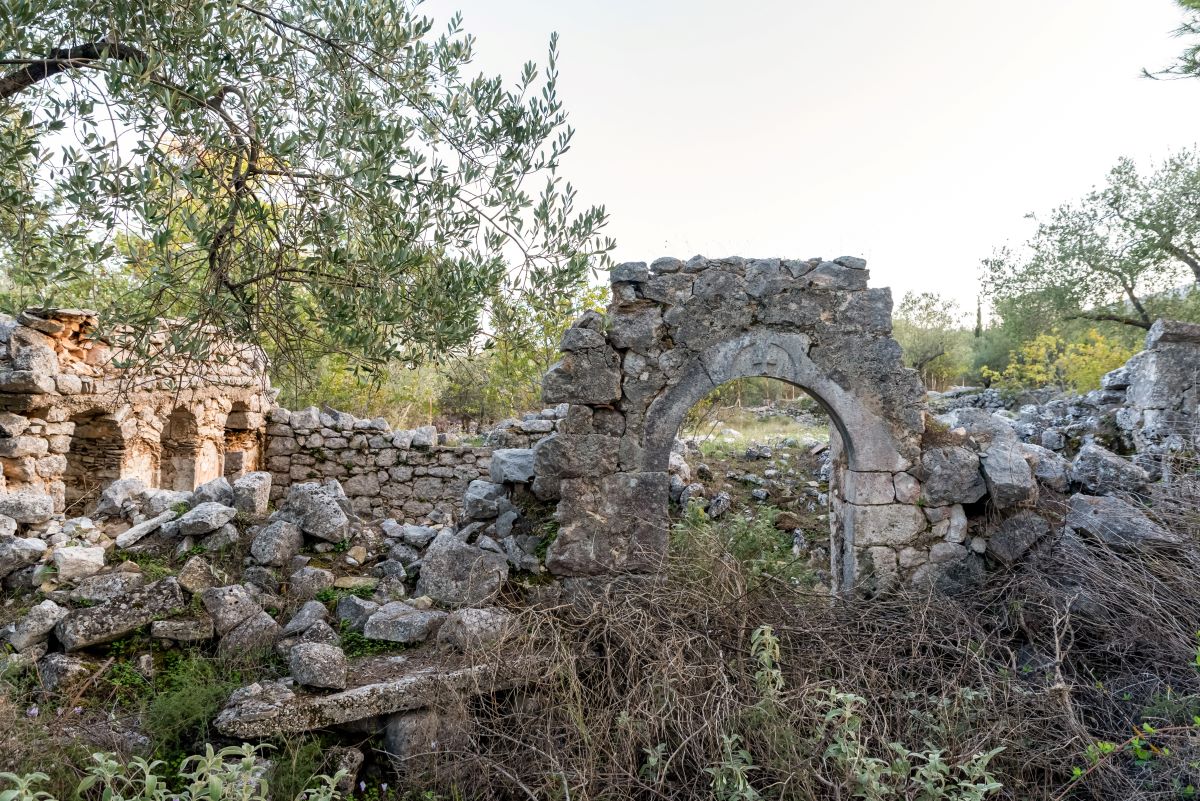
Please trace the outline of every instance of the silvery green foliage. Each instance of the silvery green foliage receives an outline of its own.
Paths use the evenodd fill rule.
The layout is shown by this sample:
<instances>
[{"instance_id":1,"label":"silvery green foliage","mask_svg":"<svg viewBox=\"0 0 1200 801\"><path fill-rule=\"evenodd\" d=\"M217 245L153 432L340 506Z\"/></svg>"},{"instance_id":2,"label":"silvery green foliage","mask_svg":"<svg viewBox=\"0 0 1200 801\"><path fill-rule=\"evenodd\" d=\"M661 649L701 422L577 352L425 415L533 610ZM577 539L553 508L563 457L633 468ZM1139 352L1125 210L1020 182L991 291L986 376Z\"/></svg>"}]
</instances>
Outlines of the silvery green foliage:
<instances>
[{"instance_id":1,"label":"silvery green foliage","mask_svg":"<svg viewBox=\"0 0 1200 801\"><path fill-rule=\"evenodd\" d=\"M336 350L373 360L409 358L464 344L475 334L489 298L504 290L548 292L577 285L613 245L597 234L607 221L603 207L575 209L575 191L556 171L573 137L557 93L556 36L544 68L528 62L515 82L470 73L474 43L457 16L439 30L407 0L201 0L181 5L110 0L3 0L0 9L0 252L10 304L88 304L110 309L138 329L128 340L146 357L154 347L205 357L202 325L265 345L276 359L305 360L311 352ZM163 343L141 335L160 316L184 318Z\"/></svg>"}]
</instances>

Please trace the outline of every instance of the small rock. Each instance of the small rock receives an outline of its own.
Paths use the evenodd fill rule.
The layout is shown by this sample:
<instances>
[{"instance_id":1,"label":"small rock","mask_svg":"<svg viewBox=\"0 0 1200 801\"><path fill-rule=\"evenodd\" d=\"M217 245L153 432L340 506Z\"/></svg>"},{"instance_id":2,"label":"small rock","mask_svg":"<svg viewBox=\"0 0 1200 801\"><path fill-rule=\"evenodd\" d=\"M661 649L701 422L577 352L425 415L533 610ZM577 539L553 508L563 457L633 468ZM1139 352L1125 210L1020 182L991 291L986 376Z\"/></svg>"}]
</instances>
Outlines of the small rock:
<instances>
[{"instance_id":1,"label":"small rock","mask_svg":"<svg viewBox=\"0 0 1200 801\"><path fill-rule=\"evenodd\" d=\"M380 607L365 623L362 634L369 639L405 643L423 642L435 633L447 616L445 612L433 610L418 610L403 602L393 602Z\"/></svg>"},{"instance_id":2,"label":"small rock","mask_svg":"<svg viewBox=\"0 0 1200 801\"><path fill-rule=\"evenodd\" d=\"M463 653L477 651L499 640L514 619L513 614L507 610L496 607L462 609L452 612L443 623L438 633L438 642L449 645Z\"/></svg>"},{"instance_id":3,"label":"small rock","mask_svg":"<svg viewBox=\"0 0 1200 801\"><path fill-rule=\"evenodd\" d=\"M56 549L53 557L58 579L64 582L70 582L93 575L103 570L105 563L105 549L98 546L75 546Z\"/></svg>"},{"instance_id":4,"label":"small rock","mask_svg":"<svg viewBox=\"0 0 1200 801\"><path fill-rule=\"evenodd\" d=\"M294 679L302 685L315 688L344 689L347 683L347 660L342 650L336 646L314 643L300 643L291 649L288 660L290 670Z\"/></svg>"},{"instance_id":5,"label":"small rock","mask_svg":"<svg viewBox=\"0 0 1200 801\"><path fill-rule=\"evenodd\" d=\"M235 509L217 502L209 501L197 505L178 519L178 533L183 536L194 536L206 534L218 530L234 519L237 513Z\"/></svg>"}]
</instances>

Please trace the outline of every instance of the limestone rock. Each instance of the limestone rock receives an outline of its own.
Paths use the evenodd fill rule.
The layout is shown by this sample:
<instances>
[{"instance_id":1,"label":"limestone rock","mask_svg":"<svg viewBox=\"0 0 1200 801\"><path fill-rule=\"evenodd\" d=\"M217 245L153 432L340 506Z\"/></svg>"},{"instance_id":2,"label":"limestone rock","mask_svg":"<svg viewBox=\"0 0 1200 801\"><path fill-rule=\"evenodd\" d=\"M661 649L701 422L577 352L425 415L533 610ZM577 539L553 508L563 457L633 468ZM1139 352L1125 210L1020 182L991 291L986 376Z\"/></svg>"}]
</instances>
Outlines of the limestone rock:
<instances>
[{"instance_id":1,"label":"limestone rock","mask_svg":"<svg viewBox=\"0 0 1200 801\"><path fill-rule=\"evenodd\" d=\"M227 655L240 655L251 654L270 650L280 638L281 629L277 622L266 612L261 610L240 623L221 638L218 648L219 653Z\"/></svg>"},{"instance_id":2,"label":"limestone rock","mask_svg":"<svg viewBox=\"0 0 1200 801\"><path fill-rule=\"evenodd\" d=\"M78 687L91 676L96 666L84 658L61 653L49 653L38 662L38 673L43 688L48 691L66 694Z\"/></svg>"},{"instance_id":3,"label":"limestone rock","mask_svg":"<svg viewBox=\"0 0 1200 801\"><path fill-rule=\"evenodd\" d=\"M44 600L32 608L14 627L7 637L8 643L18 652L27 651L32 647L45 642L57 623L68 614L68 610L49 600Z\"/></svg>"},{"instance_id":4,"label":"limestone rock","mask_svg":"<svg viewBox=\"0 0 1200 801\"><path fill-rule=\"evenodd\" d=\"M423 559L416 589L416 596L427 595L438 603L453 607L481 605L493 598L509 575L507 561L504 556L459 541L453 534L442 532L430 545Z\"/></svg>"},{"instance_id":5,"label":"limestone rock","mask_svg":"<svg viewBox=\"0 0 1200 801\"><path fill-rule=\"evenodd\" d=\"M534 451L528 448L520 449L498 449L492 452L489 470L491 481L496 484L513 483L528 483L532 481L534 476Z\"/></svg>"},{"instance_id":6,"label":"limestone rock","mask_svg":"<svg viewBox=\"0 0 1200 801\"><path fill-rule=\"evenodd\" d=\"M304 600L314 599L320 592L333 586L336 578L333 573L324 569L307 566L296 571L288 579L288 594L293 597Z\"/></svg>"},{"instance_id":7,"label":"limestone rock","mask_svg":"<svg viewBox=\"0 0 1200 801\"><path fill-rule=\"evenodd\" d=\"M1002 440L992 443L981 462L981 468L991 502L997 509L1006 509L1035 502L1038 496L1037 483L1020 447L1017 444Z\"/></svg>"},{"instance_id":8,"label":"limestone rock","mask_svg":"<svg viewBox=\"0 0 1200 801\"><path fill-rule=\"evenodd\" d=\"M1046 447L1022 442L1021 448L1026 460L1031 464L1035 478L1044 486L1057 492L1066 492L1069 487L1069 476L1070 464L1064 457Z\"/></svg>"},{"instance_id":9,"label":"limestone rock","mask_svg":"<svg viewBox=\"0 0 1200 801\"><path fill-rule=\"evenodd\" d=\"M1023 511L1015 514L1001 522L991 534L987 543L987 554L1008 567L1017 563L1035 544L1049 533L1050 525L1044 518L1032 511Z\"/></svg>"},{"instance_id":10,"label":"limestone rock","mask_svg":"<svg viewBox=\"0 0 1200 801\"><path fill-rule=\"evenodd\" d=\"M45 542L36 538L22 538L7 534L0 534L0 579L19 569L37 562L48 548Z\"/></svg>"},{"instance_id":11,"label":"limestone rock","mask_svg":"<svg viewBox=\"0 0 1200 801\"><path fill-rule=\"evenodd\" d=\"M207 501L199 504L180 517L178 521L178 531L181 536L194 536L206 534L218 530L235 518L237 511L233 508L214 501Z\"/></svg>"},{"instance_id":12,"label":"limestone rock","mask_svg":"<svg viewBox=\"0 0 1200 801\"><path fill-rule=\"evenodd\" d=\"M253 598L243 585L231 585L223 587L214 587L204 590L201 594L201 599L206 610L213 619L217 634L224 635L262 611L261 607Z\"/></svg>"},{"instance_id":13,"label":"limestone rock","mask_svg":"<svg viewBox=\"0 0 1200 801\"><path fill-rule=\"evenodd\" d=\"M1073 482L1080 485L1090 493L1103 494L1118 492L1137 492L1145 489L1148 479L1146 472L1141 468L1100 446L1090 442L1081 448L1072 463L1070 477Z\"/></svg>"},{"instance_id":14,"label":"limestone rock","mask_svg":"<svg viewBox=\"0 0 1200 801\"><path fill-rule=\"evenodd\" d=\"M330 542L339 543L348 536L350 528L350 518L341 503L346 499L339 486L326 484L305 483L293 485L290 490L285 503L285 510L288 518L298 525L305 534Z\"/></svg>"},{"instance_id":15,"label":"limestone rock","mask_svg":"<svg viewBox=\"0 0 1200 801\"><path fill-rule=\"evenodd\" d=\"M53 557L58 580L65 582L70 582L93 575L103 570L105 563L105 549L98 546L74 546L56 548Z\"/></svg>"},{"instance_id":16,"label":"limestone rock","mask_svg":"<svg viewBox=\"0 0 1200 801\"><path fill-rule=\"evenodd\" d=\"M926 449L921 457L922 496L926 504L937 506L977 502L988 490L979 469L979 460L976 454L961 446L944 446Z\"/></svg>"},{"instance_id":17,"label":"limestone rock","mask_svg":"<svg viewBox=\"0 0 1200 801\"><path fill-rule=\"evenodd\" d=\"M348 628L355 631L361 631L369 618L380 608L380 604L352 595L348 595L339 599L335 610L338 620Z\"/></svg>"},{"instance_id":18,"label":"limestone rock","mask_svg":"<svg viewBox=\"0 0 1200 801\"><path fill-rule=\"evenodd\" d=\"M336 646L314 643L300 643L291 649L289 656L289 668L294 679L303 686L331 689L345 689L347 682L347 659L342 650Z\"/></svg>"},{"instance_id":19,"label":"limestone rock","mask_svg":"<svg viewBox=\"0 0 1200 801\"><path fill-rule=\"evenodd\" d=\"M507 610L496 607L488 608L470 608L457 610L451 613L441 626L438 633L438 642L449 645L461 652L467 653L477 651L499 640L514 620L514 615Z\"/></svg>"},{"instance_id":20,"label":"limestone rock","mask_svg":"<svg viewBox=\"0 0 1200 801\"><path fill-rule=\"evenodd\" d=\"M200 556L194 555L187 560L177 575L180 586L189 593L196 594L220 585L223 577L218 575L210 563Z\"/></svg>"},{"instance_id":21,"label":"limestone rock","mask_svg":"<svg viewBox=\"0 0 1200 801\"><path fill-rule=\"evenodd\" d=\"M117 571L101 573L79 580L71 591L69 597L73 602L92 604L102 603L111 599L145 586L145 577L140 573Z\"/></svg>"},{"instance_id":22,"label":"limestone rock","mask_svg":"<svg viewBox=\"0 0 1200 801\"><path fill-rule=\"evenodd\" d=\"M232 488L227 478L221 476L197 487L193 494L192 502L195 507L205 503L215 503L225 506L233 507L234 497Z\"/></svg>"},{"instance_id":23,"label":"limestone rock","mask_svg":"<svg viewBox=\"0 0 1200 801\"><path fill-rule=\"evenodd\" d=\"M266 516L269 506L272 482L271 473L258 471L247 473L235 481L232 486L233 506L238 512L246 515L252 519L260 519Z\"/></svg>"},{"instance_id":24,"label":"limestone rock","mask_svg":"<svg viewBox=\"0 0 1200 801\"><path fill-rule=\"evenodd\" d=\"M168 577L112 599L96 607L73 610L55 626L55 634L66 651L72 651L116 640L155 620L176 614L186 609L186 599L175 577Z\"/></svg>"},{"instance_id":25,"label":"limestone rock","mask_svg":"<svg viewBox=\"0 0 1200 801\"><path fill-rule=\"evenodd\" d=\"M117 548L129 548L157 530L164 524L175 519L177 515L175 511L168 510L150 519L131 527L117 536L116 541Z\"/></svg>"},{"instance_id":26,"label":"limestone rock","mask_svg":"<svg viewBox=\"0 0 1200 801\"><path fill-rule=\"evenodd\" d=\"M328 611L324 604L313 600L304 603L282 630L281 634L285 637L300 635L315 623L321 621L328 620Z\"/></svg>"},{"instance_id":27,"label":"limestone rock","mask_svg":"<svg viewBox=\"0 0 1200 801\"><path fill-rule=\"evenodd\" d=\"M207 616L193 618L179 618L154 621L151 625L151 636L157 639L162 639L180 643L196 643L211 640L215 633L212 619Z\"/></svg>"},{"instance_id":28,"label":"limestone rock","mask_svg":"<svg viewBox=\"0 0 1200 801\"><path fill-rule=\"evenodd\" d=\"M447 613L436 610L419 610L402 601L387 603L374 612L366 621L363 628L363 634L367 639L406 643L416 643L425 641L436 632L447 617Z\"/></svg>"},{"instance_id":29,"label":"limestone rock","mask_svg":"<svg viewBox=\"0 0 1200 801\"><path fill-rule=\"evenodd\" d=\"M1087 533L1104 543L1115 548L1129 549L1148 544L1161 544L1180 545L1189 539L1183 533L1161 527L1149 519L1139 510L1121 499L1110 496L1089 496L1077 494L1070 498L1068 513L1063 523L1074 531Z\"/></svg>"},{"instance_id":30,"label":"limestone rock","mask_svg":"<svg viewBox=\"0 0 1200 801\"><path fill-rule=\"evenodd\" d=\"M49 494L26 490L10 493L0 492L0 514L8 517L22 524L38 524L43 523L50 519L54 512L54 500Z\"/></svg>"},{"instance_id":31,"label":"limestone rock","mask_svg":"<svg viewBox=\"0 0 1200 801\"><path fill-rule=\"evenodd\" d=\"M299 527L289 521L278 519L262 527L253 540L251 547L251 553L255 560L264 565L280 567L289 563L300 551L303 545L303 535Z\"/></svg>"},{"instance_id":32,"label":"limestone rock","mask_svg":"<svg viewBox=\"0 0 1200 801\"><path fill-rule=\"evenodd\" d=\"M463 512L465 517L476 520L481 520L494 518L500 513L500 502L508 496L503 485L477 479L469 484L463 498Z\"/></svg>"},{"instance_id":33,"label":"limestone rock","mask_svg":"<svg viewBox=\"0 0 1200 801\"><path fill-rule=\"evenodd\" d=\"M147 488L145 482L136 478L127 478L114 481L101 492L100 498L93 513L97 518L121 516L127 503L131 502L133 498L145 492Z\"/></svg>"}]
</instances>

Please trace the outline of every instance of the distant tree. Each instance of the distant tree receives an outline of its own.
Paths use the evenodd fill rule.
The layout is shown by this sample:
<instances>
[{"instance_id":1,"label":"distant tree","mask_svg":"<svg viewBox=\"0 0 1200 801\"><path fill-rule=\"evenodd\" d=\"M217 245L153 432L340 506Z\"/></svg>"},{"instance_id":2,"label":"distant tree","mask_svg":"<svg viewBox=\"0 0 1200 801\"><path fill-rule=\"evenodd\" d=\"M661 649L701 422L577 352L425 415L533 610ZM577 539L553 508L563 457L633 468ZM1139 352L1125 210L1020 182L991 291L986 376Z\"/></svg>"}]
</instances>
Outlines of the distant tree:
<instances>
[{"instance_id":1,"label":"distant tree","mask_svg":"<svg viewBox=\"0 0 1200 801\"><path fill-rule=\"evenodd\" d=\"M339 353L361 363L412 362L473 341L488 302L502 289L566 290L578 284L613 245L599 234L607 219L603 207L575 209L575 191L557 172L574 136L557 93L557 42L553 36L544 70L529 62L511 87L497 77L469 76L475 43L456 16L441 33L406 0L226 0L182 4L49 0L0 4L0 146L19 138L22 150L0 155L0 214L44 224L0 224L0 266L21 301L93 303L114 309L125 322L148 324L159 314L187 319L175 346L202 348L201 325L258 341L302 370L316 354Z\"/></svg>"},{"instance_id":2,"label":"distant tree","mask_svg":"<svg viewBox=\"0 0 1200 801\"><path fill-rule=\"evenodd\" d=\"M1085 392L1098 388L1103 375L1125 363L1133 354L1133 350L1104 337L1092 328L1080 341L1068 343L1055 334L1041 334L1026 342L1015 352L1006 367L1001 371L982 368L983 377L991 384L1009 390L1049 387Z\"/></svg>"},{"instance_id":3,"label":"distant tree","mask_svg":"<svg viewBox=\"0 0 1200 801\"><path fill-rule=\"evenodd\" d=\"M1134 164L1125 158L1110 172L1105 186L1090 193L1079 202L1063 205L1041 222L1035 235L1021 252L1003 248L983 263L983 286L1000 315L1023 318L1039 332L1071 320L1105 321L1146 329L1182 294L1181 287L1200 282L1200 157L1195 149L1175 154L1150 175L1141 175Z\"/></svg>"},{"instance_id":4,"label":"distant tree","mask_svg":"<svg viewBox=\"0 0 1200 801\"><path fill-rule=\"evenodd\" d=\"M1151 77L1165 76L1178 77L1200 77L1200 0L1177 0L1178 4L1185 10L1185 18L1177 30L1176 35L1189 41L1185 49L1176 64Z\"/></svg>"},{"instance_id":5,"label":"distant tree","mask_svg":"<svg viewBox=\"0 0 1200 801\"><path fill-rule=\"evenodd\" d=\"M965 373L968 344L971 334L964 328L962 312L954 301L929 292L907 292L897 307L893 323L894 335L902 348L906 365L918 370L927 386L940 387Z\"/></svg>"}]
</instances>

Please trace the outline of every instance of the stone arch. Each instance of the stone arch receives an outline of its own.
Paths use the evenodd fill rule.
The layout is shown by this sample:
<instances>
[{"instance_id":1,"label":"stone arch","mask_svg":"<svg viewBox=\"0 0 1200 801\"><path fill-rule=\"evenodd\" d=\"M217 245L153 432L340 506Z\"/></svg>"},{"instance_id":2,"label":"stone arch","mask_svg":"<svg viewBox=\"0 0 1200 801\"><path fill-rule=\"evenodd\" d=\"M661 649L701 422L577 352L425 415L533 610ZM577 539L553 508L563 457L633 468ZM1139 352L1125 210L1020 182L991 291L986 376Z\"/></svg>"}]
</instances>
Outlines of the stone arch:
<instances>
[{"instance_id":1,"label":"stone arch","mask_svg":"<svg viewBox=\"0 0 1200 801\"><path fill-rule=\"evenodd\" d=\"M164 423L160 439L161 449L159 473L160 475L159 486L165 489L181 491L191 491L196 488L197 462L200 446L199 427L195 414L185 407L180 406L174 408Z\"/></svg>"},{"instance_id":2,"label":"stone arch","mask_svg":"<svg viewBox=\"0 0 1200 801\"><path fill-rule=\"evenodd\" d=\"M687 262L671 259L618 265L611 273L613 301L605 315L587 313L562 337L562 359L544 376L543 400L568 405L558 432L535 446L535 491L543 498L558 498L559 533L547 556L548 569L562 576L656 570L665 554L667 538L667 467L671 445L688 410L715 387L738 378L769 376L803 388L823 406L838 434L833 438L835 473L831 484L832 572L836 589L883 587L898 575L901 552L921 545L929 525L917 502L919 483L909 472L918 462L923 429L924 389L916 373L902 366L899 347L891 336L891 297L888 289L869 289L864 261L850 257L836 260L696 259Z\"/></svg>"},{"instance_id":3,"label":"stone arch","mask_svg":"<svg viewBox=\"0 0 1200 801\"><path fill-rule=\"evenodd\" d=\"M88 512L98 499L101 492L114 481L122 477L127 457L127 441L121 425L114 415L102 409L91 409L69 417L73 432L65 458L66 465L63 474L65 512L69 516L83 515Z\"/></svg>"}]
</instances>

